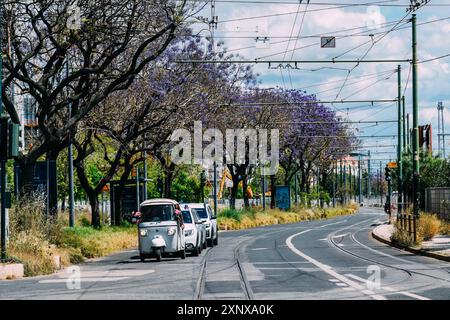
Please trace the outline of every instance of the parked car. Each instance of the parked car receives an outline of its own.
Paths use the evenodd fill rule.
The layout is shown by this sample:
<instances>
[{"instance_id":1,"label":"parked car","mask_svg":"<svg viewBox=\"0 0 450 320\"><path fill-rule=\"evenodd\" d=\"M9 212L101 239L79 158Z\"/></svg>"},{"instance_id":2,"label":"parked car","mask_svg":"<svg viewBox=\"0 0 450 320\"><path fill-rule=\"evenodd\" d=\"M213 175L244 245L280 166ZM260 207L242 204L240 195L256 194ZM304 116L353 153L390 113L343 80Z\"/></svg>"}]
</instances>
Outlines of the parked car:
<instances>
[{"instance_id":1,"label":"parked car","mask_svg":"<svg viewBox=\"0 0 450 320\"><path fill-rule=\"evenodd\" d=\"M211 247L218 244L217 218L214 214L214 212L209 204L197 203L190 203L186 205L188 205L191 209L195 209L199 217L204 224L206 229L206 233L207 245Z\"/></svg>"},{"instance_id":2,"label":"parked car","mask_svg":"<svg viewBox=\"0 0 450 320\"><path fill-rule=\"evenodd\" d=\"M140 206L140 212L136 212L133 219L138 226L139 250L141 262L149 257L153 257L160 261L162 257L173 255L186 259L184 224L179 203L170 199L153 199L142 202Z\"/></svg>"},{"instance_id":3,"label":"parked car","mask_svg":"<svg viewBox=\"0 0 450 320\"><path fill-rule=\"evenodd\" d=\"M186 246L186 250L192 253L192 255L197 256L201 253L203 248L206 241L206 231L205 227L198 217L198 216L194 209L189 208L188 206L184 207L182 205L182 213L184 225L184 230Z\"/></svg>"}]
</instances>

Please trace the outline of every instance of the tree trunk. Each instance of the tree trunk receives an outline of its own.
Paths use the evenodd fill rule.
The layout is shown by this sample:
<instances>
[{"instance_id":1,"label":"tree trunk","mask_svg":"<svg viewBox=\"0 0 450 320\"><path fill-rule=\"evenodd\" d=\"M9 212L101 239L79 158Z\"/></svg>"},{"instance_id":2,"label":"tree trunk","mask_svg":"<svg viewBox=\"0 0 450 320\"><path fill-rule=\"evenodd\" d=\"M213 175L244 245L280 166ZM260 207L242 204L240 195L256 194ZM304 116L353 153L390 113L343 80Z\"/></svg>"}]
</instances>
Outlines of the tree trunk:
<instances>
[{"instance_id":1,"label":"tree trunk","mask_svg":"<svg viewBox=\"0 0 450 320\"><path fill-rule=\"evenodd\" d=\"M89 203L91 207L91 225L97 228L101 227L100 220L100 213L98 195L99 197L99 192L97 192L91 187L87 178L85 172L83 164L80 162L78 163L73 163L76 169L80 184L86 193L88 197Z\"/></svg>"},{"instance_id":2,"label":"tree trunk","mask_svg":"<svg viewBox=\"0 0 450 320\"><path fill-rule=\"evenodd\" d=\"M164 179L164 197L167 198L171 198L171 188L173 176L173 171L170 167L168 168L167 168Z\"/></svg>"},{"instance_id":3,"label":"tree trunk","mask_svg":"<svg viewBox=\"0 0 450 320\"><path fill-rule=\"evenodd\" d=\"M275 209L276 207L276 200L275 202L276 196L276 192L275 179L275 175L271 175L270 177L271 189L271 201L270 205L271 209Z\"/></svg>"},{"instance_id":4,"label":"tree trunk","mask_svg":"<svg viewBox=\"0 0 450 320\"><path fill-rule=\"evenodd\" d=\"M101 225L100 209L99 205L98 194L91 189L92 190L85 190L87 194L91 208L92 219L91 223L95 228L99 228Z\"/></svg>"},{"instance_id":5,"label":"tree trunk","mask_svg":"<svg viewBox=\"0 0 450 320\"><path fill-rule=\"evenodd\" d=\"M243 181L243 192L244 206L247 210L250 207L249 200L247 192L248 184L248 178L246 177L244 177L242 181Z\"/></svg>"},{"instance_id":6,"label":"tree trunk","mask_svg":"<svg viewBox=\"0 0 450 320\"><path fill-rule=\"evenodd\" d=\"M240 179L239 181L239 176L237 173L236 175L232 174L232 177L233 185L231 189L230 200L230 208L234 210L235 208L236 210L236 198L238 190ZM230 170L230 174L231 173L234 171Z\"/></svg>"}]
</instances>

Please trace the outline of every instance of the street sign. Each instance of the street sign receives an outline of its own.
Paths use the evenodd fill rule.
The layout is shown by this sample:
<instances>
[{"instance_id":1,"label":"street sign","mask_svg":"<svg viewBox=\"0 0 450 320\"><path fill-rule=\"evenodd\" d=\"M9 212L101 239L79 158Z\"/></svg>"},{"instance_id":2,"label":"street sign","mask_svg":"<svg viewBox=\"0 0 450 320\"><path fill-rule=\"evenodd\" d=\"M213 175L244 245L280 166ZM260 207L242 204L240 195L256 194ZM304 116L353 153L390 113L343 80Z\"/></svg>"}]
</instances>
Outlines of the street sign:
<instances>
[{"instance_id":1,"label":"street sign","mask_svg":"<svg viewBox=\"0 0 450 320\"><path fill-rule=\"evenodd\" d=\"M397 162L390 162L386 165L390 168L397 168Z\"/></svg>"},{"instance_id":2,"label":"street sign","mask_svg":"<svg viewBox=\"0 0 450 320\"><path fill-rule=\"evenodd\" d=\"M321 48L335 48L336 46L336 38L332 36L324 36L326 37L321 37Z\"/></svg>"}]
</instances>

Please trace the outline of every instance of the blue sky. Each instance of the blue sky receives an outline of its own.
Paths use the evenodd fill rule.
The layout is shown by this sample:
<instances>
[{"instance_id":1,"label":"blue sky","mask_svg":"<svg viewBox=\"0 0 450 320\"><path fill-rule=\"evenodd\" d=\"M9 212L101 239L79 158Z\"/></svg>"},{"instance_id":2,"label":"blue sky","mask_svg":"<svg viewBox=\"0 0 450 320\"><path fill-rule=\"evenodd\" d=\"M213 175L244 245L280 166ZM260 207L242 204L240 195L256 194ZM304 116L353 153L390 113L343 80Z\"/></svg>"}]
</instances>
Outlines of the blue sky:
<instances>
[{"instance_id":1,"label":"blue sky","mask_svg":"<svg viewBox=\"0 0 450 320\"><path fill-rule=\"evenodd\" d=\"M403 29L393 31L382 36L406 15L405 5L409 5L410 0L384 1L328 0L312 1L307 7L306 0L299 6L294 0L260 0L253 3L248 0L233 3L230 1L216 2L216 13L219 22L216 32L216 41L224 41L227 48L233 53L238 53L245 59L261 58L266 60L339 59L359 59L374 44L367 54L366 59L411 59L411 24L407 23L410 15L395 27ZM325 69L310 71L322 67L334 67L350 69L355 65L308 64L299 67L310 70L269 70L266 66L256 65L254 70L260 74L261 86L268 87L304 88L309 93L317 93L317 97L322 100L348 100L395 99L397 94L397 76L394 70L398 64L378 64L361 64L350 73L346 85L342 87L349 70ZM432 123L435 135L433 143L437 150L437 101L443 101L445 108L445 126L450 133L450 93L448 84L450 77L450 57L421 64L419 68L420 124ZM450 33L450 0L435 0L417 11L418 33L418 59L423 60L450 53L450 43L447 38ZM375 104L374 106L347 104L333 106L343 117L353 121L362 120L395 120L397 116L397 104ZM358 125L359 130L357 135L375 135L396 134L397 124L388 123L375 125ZM405 91L407 113L412 113L411 102L411 77L406 88L410 67L409 63L402 63L402 91ZM336 48L320 48L320 40L319 35L337 35ZM363 144L395 144L396 140L379 138L365 140ZM269 39L270 45L263 48L256 46L256 37ZM198 15L210 18L210 5ZM381 5L345 6L340 5L377 3ZM420 25L421 23L448 17L442 21ZM394 148L380 148L379 151L394 151ZM388 154L381 154L375 158L389 158ZM450 150L450 138L447 138L446 149ZM198 30L206 26L195 24ZM206 37L209 32L202 32ZM337 32L346 29L354 30ZM251 17L268 16L263 18ZM363 108L354 107L367 106Z\"/></svg>"}]
</instances>

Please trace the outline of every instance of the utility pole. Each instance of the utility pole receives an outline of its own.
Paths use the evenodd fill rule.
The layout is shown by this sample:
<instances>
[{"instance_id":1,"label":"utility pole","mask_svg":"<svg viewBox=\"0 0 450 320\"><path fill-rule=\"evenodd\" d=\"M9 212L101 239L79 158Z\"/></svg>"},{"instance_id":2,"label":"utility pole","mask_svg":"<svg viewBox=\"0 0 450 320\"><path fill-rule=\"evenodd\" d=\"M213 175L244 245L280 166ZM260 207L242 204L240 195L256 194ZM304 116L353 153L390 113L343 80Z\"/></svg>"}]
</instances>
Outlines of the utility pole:
<instances>
[{"instance_id":1,"label":"utility pole","mask_svg":"<svg viewBox=\"0 0 450 320\"><path fill-rule=\"evenodd\" d=\"M347 201L347 175L346 177L347 170L346 163L344 163L343 170L343 179L344 183L343 188L343 196L344 198L343 201L345 205Z\"/></svg>"},{"instance_id":2,"label":"utility pole","mask_svg":"<svg viewBox=\"0 0 450 320\"><path fill-rule=\"evenodd\" d=\"M370 153L370 149L368 152L368 191L367 189L368 199L369 204L370 206L371 190L371 166Z\"/></svg>"},{"instance_id":3,"label":"utility pole","mask_svg":"<svg viewBox=\"0 0 450 320\"><path fill-rule=\"evenodd\" d=\"M409 117L409 113L407 113L406 116L407 133L407 139L408 153L409 151L410 149L411 151L411 135L410 128Z\"/></svg>"},{"instance_id":4,"label":"utility pole","mask_svg":"<svg viewBox=\"0 0 450 320\"><path fill-rule=\"evenodd\" d=\"M445 136L444 119L444 115L443 111L444 107L442 102L438 102L437 110L438 110L438 147L440 155L445 159L446 158L445 145Z\"/></svg>"},{"instance_id":5,"label":"utility pole","mask_svg":"<svg viewBox=\"0 0 450 320\"><path fill-rule=\"evenodd\" d=\"M1 174L0 172L1 202L1 207L0 211L1 227L0 235L1 239L1 250L0 258L2 261L6 260L6 253L7 255L6 246L6 234L7 230L6 221L6 165L6 159L0 159L0 166ZM3 34L4 12L4 3L0 4L0 48L3 48L2 44ZM2 68L2 52L0 55L0 92L2 92L3 71ZM0 116L2 119L1 123L3 125L8 122L2 120L7 116L3 114L3 104L0 99ZM2 131L7 130L6 126L0 129Z\"/></svg>"},{"instance_id":6,"label":"utility pole","mask_svg":"<svg viewBox=\"0 0 450 320\"><path fill-rule=\"evenodd\" d=\"M381 205L383 205L383 193L382 176L382 163L380 160L380 167L379 171L380 177L380 195Z\"/></svg>"},{"instance_id":7,"label":"utility pole","mask_svg":"<svg viewBox=\"0 0 450 320\"><path fill-rule=\"evenodd\" d=\"M139 167L140 166L136 165L136 197L137 207L136 211L138 212L140 209L140 189L139 182L140 184L139 177Z\"/></svg>"},{"instance_id":8,"label":"utility pole","mask_svg":"<svg viewBox=\"0 0 450 320\"><path fill-rule=\"evenodd\" d=\"M72 228L75 226L75 222L74 199L74 179L73 156L73 145L74 144L70 143L68 147L68 165L69 187L69 227ZM66 78L70 77L69 76L69 58L68 53L66 55L67 59L66 64ZM68 116L69 120L71 119L72 107L70 102L68 99ZM102 211L103 209L103 202L102 204ZM71 141L71 137L69 137L70 141ZM103 197L103 191L102 194Z\"/></svg>"},{"instance_id":9,"label":"utility pole","mask_svg":"<svg viewBox=\"0 0 450 320\"><path fill-rule=\"evenodd\" d=\"M362 202L362 187L361 170L361 154L358 154L358 200L360 205Z\"/></svg>"},{"instance_id":10,"label":"utility pole","mask_svg":"<svg viewBox=\"0 0 450 320\"><path fill-rule=\"evenodd\" d=\"M412 93L413 115L413 135L412 135L413 163L413 213L416 217L419 215L420 201L419 180L420 182L419 161L419 143L418 120L419 115L418 96L418 75L417 68L418 70L417 57L417 48L416 25L416 15L412 13L412 83Z\"/></svg>"},{"instance_id":11,"label":"utility pole","mask_svg":"<svg viewBox=\"0 0 450 320\"><path fill-rule=\"evenodd\" d=\"M402 213L403 199L403 172L402 155L403 151L402 149L403 143L402 138L403 140L403 125L402 121L403 117L403 109L401 98L401 67L399 64L397 68L398 80L398 134L397 157L397 175L398 197L398 213L400 214Z\"/></svg>"},{"instance_id":12,"label":"utility pole","mask_svg":"<svg viewBox=\"0 0 450 320\"><path fill-rule=\"evenodd\" d=\"M146 201L148 197L147 190L148 173L147 162L147 155L146 151L143 151L143 173L144 177L143 182L143 190L144 188L143 197L143 201Z\"/></svg>"},{"instance_id":13,"label":"utility pole","mask_svg":"<svg viewBox=\"0 0 450 320\"><path fill-rule=\"evenodd\" d=\"M402 122L403 140L403 150L404 152L407 148L407 144L406 135L407 135L406 128L406 117L405 96L402 96Z\"/></svg>"},{"instance_id":14,"label":"utility pole","mask_svg":"<svg viewBox=\"0 0 450 320\"><path fill-rule=\"evenodd\" d=\"M266 210L266 206L265 189L265 177L264 166L262 166L261 169L262 174L261 174L262 192L262 203L263 209L264 211Z\"/></svg>"},{"instance_id":15,"label":"utility pole","mask_svg":"<svg viewBox=\"0 0 450 320\"><path fill-rule=\"evenodd\" d=\"M333 208L337 207L336 206L336 194L337 178L338 178L337 171L337 160L333 165L334 172L333 187Z\"/></svg>"},{"instance_id":16,"label":"utility pole","mask_svg":"<svg viewBox=\"0 0 450 320\"><path fill-rule=\"evenodd\" d=\"M217 190L217 165L216 161L214 161L213 166L214 173L213 174L213 181L214 185L213 189L214 209L214 214L217 218L218 205Z\"/></svg>"},{"instance_id":17,"label":"utility pole","mask_svg":"<svg viewBox=\"0 0 450 320\"><path fill-rule=\"evenodd\" d=\"M339 176L339 187L340 193L339 191L340 197L340 203L343 204L343 195L342 191L343 183L342 166L342 159L340 159L340 163Z\"/></svg>"},{"instance_id":18,"label":"utility pole","mask_svg":"<svg viewBox=\"0 0 450 320\"><path fill-rule=\"evenodd\" d=\"M297 171L294 175L294 180L295 178L294 185L294 189L295 195L294 197L295 201L295 205L298 206L298 175Z\"/></svg>"}]
</instances>

